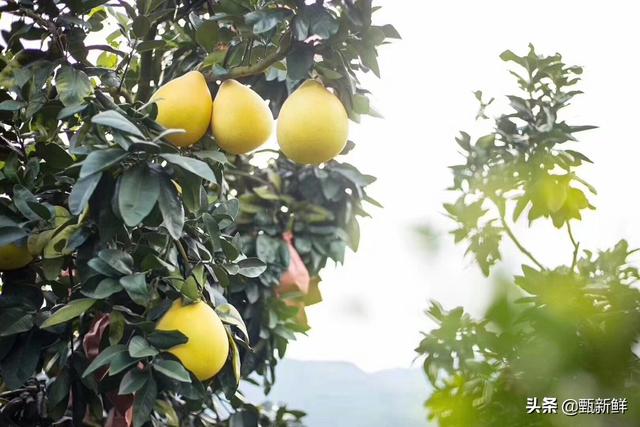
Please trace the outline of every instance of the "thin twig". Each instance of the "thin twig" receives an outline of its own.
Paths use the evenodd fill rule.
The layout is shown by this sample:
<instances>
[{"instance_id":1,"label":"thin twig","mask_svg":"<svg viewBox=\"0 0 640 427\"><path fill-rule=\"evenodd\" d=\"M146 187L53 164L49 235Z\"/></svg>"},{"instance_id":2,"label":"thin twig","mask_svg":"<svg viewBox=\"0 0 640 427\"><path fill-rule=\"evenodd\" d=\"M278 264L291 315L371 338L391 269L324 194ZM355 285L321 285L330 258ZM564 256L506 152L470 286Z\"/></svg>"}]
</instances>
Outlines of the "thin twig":
<instances>
[{"instance_id":1,"label":"thin twig","mask_svg":"<svg viewBox=\"0 0 640 427\"><path fill-rule=\"evenodd\" d=\"M273 64L285 58L288 54L292 47L292 35L291 31L287 31L283 35L280 41L280 44L277 49L270 54L265 56L262 60L251 65L242 66L238 66L227 71L218 74L213 72L206 73L205 76L208 81L212 81L228 79L234 79L256 75L264 71Z\"/></svg>"},{"instance_id":2,"label":"thin twig","mask_svg":"<svg viewBox=\"0 0 640 427\"><path fill-rule=\"evenodd\" d=\"M122 57L126 57L126 53L120 50L114 48L108 45L88 45L84 47L88 50L100 50L109 52L117 55Z\"/></svg>"},{"instance_id":3,"label":"thin twig","mask_svg":"<svg viewBox=\"0 0 640 427\"><path fill-rule=\"evenodd\" d=\"M504 214L500 213L500 218L503 228L512 241L523 254L525 255L542 270L546 269L519 241L507 223Z\"/></svg>"},{"instance_id":4,"label":"thin twig","mask_svg":"<svg viewBox=\"0 0 640 427\"><path fill-rule=\"evenodd\" d=\"M572 257L571 270L574 270L577 263L577 257L579 249L580 243L575 240L570 223L570 221L567 221L566 224L569 237L574 249Z\"/></svg>"}]
</instances>

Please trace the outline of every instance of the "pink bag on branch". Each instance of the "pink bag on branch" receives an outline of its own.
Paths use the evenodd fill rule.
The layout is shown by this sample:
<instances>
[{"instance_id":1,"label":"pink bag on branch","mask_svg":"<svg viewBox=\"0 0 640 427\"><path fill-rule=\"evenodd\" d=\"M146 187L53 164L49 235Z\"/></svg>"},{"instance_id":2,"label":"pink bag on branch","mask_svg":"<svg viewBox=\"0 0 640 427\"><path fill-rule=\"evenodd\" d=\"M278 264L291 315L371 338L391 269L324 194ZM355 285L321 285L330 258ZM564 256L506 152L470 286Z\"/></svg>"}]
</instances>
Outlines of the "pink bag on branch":
<instances>
[{"instance_id":1,"label":"pink bag on branch","mask_svg":"<svg viewBox=\"0 0 640 427\"><path fill-rule=\"evenodd\" d=\"M106 395L113 405L114 405L109 412L105 427L131 427L133 416L133 395L119 395L114 390ZM110 325L110 318L109 314L104 314L95 319L90 331L86 334L83 340L83 347L89 361L91 361L97 357L100 352L100 345L105 329ZM99 370L95 375L97 382L101 381L107 374L107 369L106 367Z\"/></svg>"},{"instance_id":2,"label":"pink bag on branch","mask_svg":"<svg viewBox=\"0 0 640 427\"><path fill-rule=\"evenodd\" d=\"M310 277L307 269L299 254L293 244L293 233L288 231L283 234L283 239L286 243L289 251L290 259L289 267L281 277L280 279L280 283L277 290L279 294L296 291L301 292L306 295L309 290Z\"/></svg>"}]
</instances>

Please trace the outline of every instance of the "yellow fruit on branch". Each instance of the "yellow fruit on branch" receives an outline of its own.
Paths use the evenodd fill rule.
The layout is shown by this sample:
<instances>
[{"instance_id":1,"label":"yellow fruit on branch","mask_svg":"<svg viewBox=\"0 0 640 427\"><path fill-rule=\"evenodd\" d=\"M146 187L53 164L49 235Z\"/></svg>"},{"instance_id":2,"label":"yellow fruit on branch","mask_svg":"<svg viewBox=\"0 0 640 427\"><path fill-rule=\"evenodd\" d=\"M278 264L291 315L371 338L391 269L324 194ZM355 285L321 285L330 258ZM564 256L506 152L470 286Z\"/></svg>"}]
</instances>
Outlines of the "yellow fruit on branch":
<instances>
[{"instance_id":1,"label":"yellow fruit on branch","mask_svg":"<svg viewBox=\"0 0 640 427\"><path fill-rule=\"evenodd\" d=\"M185 132L168 135L166 139L180 147L188 147L198 142L207 131L211 118L212 102L211 95L204 76L199 71L191 71L178 78L172 80L159 88L150 99L156 103L158 110L156 121L167 129L183 129Z\"/></svg>"},{"instance_id":2,"label":"yellow fruit on branch","mask_svg":"<svg viewBox=\"0 0 640 427\"><path fill-rule=\"evenodd\" d=\"M340 153L346 145L348 136L348 118L345 108L339 99L319 82L314 80L308 80L289 96L282 106L278 120L277 129L277 137L281 150L289 159L302 164L318 164L328 161Z\"/></svg>"},{"instance_id":3,"label":"yellow fruit on branch","mask_svg":"<svg viewBox=\"0 0 640 427\"><path fill-rule=\"evenodd\" d=\"M158 322L156 329L162 331L178 330L188 338L187 343L172 347L169 352L178 358L184 366L194 374L199 380L203 381L211 378L221 370L227 359L229 351L229 345L227 333L219 317L209 305L202 301L192 304L186 305L180 300L176 300L171 307Z\"/></svg>"},{"instance_id":4,"label":"yellow fruit on branch","mask_svg":"<svg viewBox=\"0 0 640 427\"><path fill-rule=\"evenodd\" d=\"M253 90L235 80L231 79L223 82L220 87L214 101L211 125L213 134L219 146L226 151L235 154L245 154L257 148L266 142L272 134L273 126L273 115L264 100Z\"/></svg>"},{"instance_id":5,"label":"yellow fruit on branch","mask_svg":"<svg viewBox=\"0 0 640 427\"><path fill-rule=\"evenodd\" d=\"M24 267L33 260L33 256L30 254L26 245L18 243L10 243L5 245L0 246L0 271L6 271L15 270Z\"/></svg>"}]
</instances>

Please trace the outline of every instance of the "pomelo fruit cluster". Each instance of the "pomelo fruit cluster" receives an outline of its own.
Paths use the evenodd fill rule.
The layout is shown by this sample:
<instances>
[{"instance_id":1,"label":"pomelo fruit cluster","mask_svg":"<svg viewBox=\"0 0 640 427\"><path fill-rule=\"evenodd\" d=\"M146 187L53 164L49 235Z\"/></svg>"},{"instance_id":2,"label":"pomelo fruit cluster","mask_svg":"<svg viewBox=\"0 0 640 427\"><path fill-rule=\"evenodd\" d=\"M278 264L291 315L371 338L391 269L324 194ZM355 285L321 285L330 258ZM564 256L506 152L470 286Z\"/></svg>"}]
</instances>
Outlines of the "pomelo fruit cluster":
<instances>
[{"instance_id":1,"label":"pomelo fruit cluster","mask_svg":"<svg viewBox=\"0 0 640 427\"><path fill-rule=\"evenodd\" d=\"M204 76L199 71L192 71L163 85L152 97L158 108L157 122L168 129L183 129L182 133L168 135L167 140L180 147L188 147L198 142L210 128L219 146L231 154L245 154L261 146L270 138L273 131L273 117L265 101L252 89L232 79L223 81L213 102ZM344 107L338 98L318 81L308 80L289 96L282 106L277 125L277 139L283 153L290 159L301 164L318 164L328 161L340 153L346 145L348 134L348 117Z\"/></svg>"}]
</instances>

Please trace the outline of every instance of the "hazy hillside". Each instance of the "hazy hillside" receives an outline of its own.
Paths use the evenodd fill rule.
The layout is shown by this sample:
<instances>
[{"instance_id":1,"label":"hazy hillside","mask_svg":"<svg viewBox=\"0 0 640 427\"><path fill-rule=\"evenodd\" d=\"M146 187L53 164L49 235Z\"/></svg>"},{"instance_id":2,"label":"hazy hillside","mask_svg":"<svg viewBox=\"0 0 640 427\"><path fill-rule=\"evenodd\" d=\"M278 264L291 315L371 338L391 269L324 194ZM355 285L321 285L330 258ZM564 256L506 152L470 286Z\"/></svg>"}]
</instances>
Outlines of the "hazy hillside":
<instances>
[{"instance_id":1,"label":"hazy hillside","mask_svg":"<svg viewBox=\"0 0 640 427\"><path fill-rule=\"evenodd\" d=\"M399 369L387 370L369 374L349 363L284 360L278 365L276 385L268 397L270 401L287 403L289 407L306 411L308 415L306 423L310 427L424 427L428 426L423 408L423 403L427 394L427 385L419 369ZM255 402L262 402L265 398L257 387L247 386L243 388L249 399Z\"/></svg>"}]
</instances>

